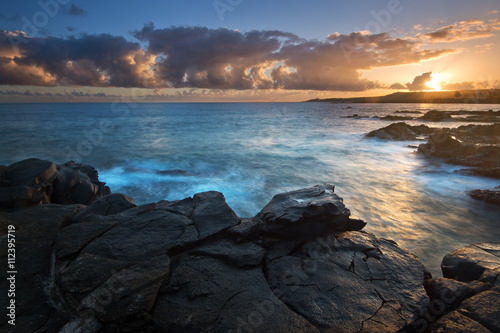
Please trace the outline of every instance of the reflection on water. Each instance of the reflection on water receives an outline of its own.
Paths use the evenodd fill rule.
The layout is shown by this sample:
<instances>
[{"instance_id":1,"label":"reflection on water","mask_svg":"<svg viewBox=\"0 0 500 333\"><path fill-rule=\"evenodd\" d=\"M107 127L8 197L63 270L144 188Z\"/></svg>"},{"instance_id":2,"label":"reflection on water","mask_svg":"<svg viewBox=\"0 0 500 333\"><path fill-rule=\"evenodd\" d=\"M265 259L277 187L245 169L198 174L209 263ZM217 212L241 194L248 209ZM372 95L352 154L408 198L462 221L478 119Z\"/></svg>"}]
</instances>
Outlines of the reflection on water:
<instances>
[{"instance_id":1,"label":"reflection on water","mask_svg":"<svg viewBox=\"0 0 500 333\"><path fill-rule=\"evenodd\" d=\"M82 156L82 162L95 166L100 171L100 179L108 183L113 192L127 193L139 204L156 201L181 199L202 191L215 190L223 192L229 204L240 217L253 216L277 193L325 182L333 183L354 216L368 221L366 230L382 237L392 239L419 256L429 269L438 275L440 260L446 253L472 242L498 240L500 235L500 209L468 198L466 190L498 186L498 180L452 174L455 167L432 162L415 154L408 144L416 145L420 142L390 142L364 138L365 133L390 124L376 119L347 119L342 117L356 113L370 117L392 114L397 110L457 110L466 108L480 110L495 109L499 106L439 105L395 105L357 104L348 109L343 105L325 103L257 104L142 104L125 117L117 117L107 104L90 104L0 105L0 116L5 120L0 125L1 140L9 143L1 147L0 164L8 164L29 157L39 157L59 163L65 162L68 149L75 149L103 119L114 121L115 128L93 144L89 154ZM464 123L446 123L447 128L458 126Z\"/></svg>"}]
</instances>

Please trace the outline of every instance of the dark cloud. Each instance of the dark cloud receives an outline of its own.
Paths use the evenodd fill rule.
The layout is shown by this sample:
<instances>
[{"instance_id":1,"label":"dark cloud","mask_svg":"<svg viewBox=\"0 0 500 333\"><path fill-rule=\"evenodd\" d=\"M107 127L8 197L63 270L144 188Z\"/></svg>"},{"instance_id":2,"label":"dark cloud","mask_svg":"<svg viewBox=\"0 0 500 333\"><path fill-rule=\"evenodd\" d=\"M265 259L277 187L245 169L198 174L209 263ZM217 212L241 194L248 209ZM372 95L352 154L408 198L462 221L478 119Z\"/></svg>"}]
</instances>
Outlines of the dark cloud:
<instances>
[{"instance_id":1,"label":"dark cloud","mask_svg":"<svg viewBox=\"0 0 500 333\"><path fill-rule=\"evenodd\" d=\"M406 83L406 87L411 91L419 91L427 89L429 89L425 84L431 80L432 72L427 72L422 74L415 77L412 83Z\"/></svg>"},{"instance_id":2,"label":"dark cloud","mask_svg":"<svg viewBox=\"0 0 500 333\"><path fill-rule=\"evenodd\" d=\"M159 29L149 24L132 34L145 48L122 37L105 34L62 38L48 37L31 37L19 32L0 31L0 84L50 86L58 85L160 88L170 87L181 88L234 89L238 90L259 89L364 91L369 89L386 87L378 82L362 78L362 71L376 68L416 63L454 51L445 49L426 50L415 40L394 38L387 33L375 34L356 32L345 35L336 33L330 35L326 41L304 40L293 34L274 30L242 32L223 28L213 29L202 27L174 27Z\"/></svg>"},{"instance_id":3,"label":"dark cloud","mask_svg":"<svg viewBox=\"0 0 500 333\"><path fill-rule=\"evenodd\" d=\"M78 29L76 28L71 26L67 26L66 29L66 30L70 32L74 32Z\"/></svg>"},{"instance_id":4,"label":"dark cloud","mask_svg":"<svg viewBox=\"0 0 500 333\"><path fill-rule=\"evenodd\" d=\"M87 15L87 11L79 7L74 4L71 4L70 8L64 7L65 14L66 13L71 16L82 16L82 17Z\"/></svg>"},{"instance_id":5,"label":"dark cloud","mask_svg":"<svg viewBox=\"0 0 500 333\"><path fill-rule=\"evenodd\" d=\"M16 34L0 31L0 56L3 54L10 55L0 58L0 84L48 86L62 85L97 86L140 87L147 85L142 72L138 72L144 52L138 43L129 42L122 37L116 37L108 34L96 35L83 35L77 38L71 37L66 39L58 38L32 38L22 34Z\"/></svg>"}]
</instances>

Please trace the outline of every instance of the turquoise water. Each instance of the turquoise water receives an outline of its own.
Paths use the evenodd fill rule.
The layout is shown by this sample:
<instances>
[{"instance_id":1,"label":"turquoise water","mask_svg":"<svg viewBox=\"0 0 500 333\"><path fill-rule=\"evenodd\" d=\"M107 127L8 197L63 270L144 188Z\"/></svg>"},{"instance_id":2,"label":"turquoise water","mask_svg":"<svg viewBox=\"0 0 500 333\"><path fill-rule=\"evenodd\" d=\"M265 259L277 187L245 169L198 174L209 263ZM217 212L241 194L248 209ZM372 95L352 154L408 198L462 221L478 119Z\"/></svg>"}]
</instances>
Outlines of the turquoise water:
<instances>
[{"instance_id":1,"label":"turquoise water","mask_svg":"<svg viewBox=\"0 0 500 333\"><path fill-rule=\"evenodd\" d=\"M472 242L500 240L500 208L468 198L466 190L499 186L500 181L488 178L456 175L453 171L460 168L429 160L414 153L414 149L406 147L420 142L390 142L364 138L365 133L390 124L377 119L348 119L343 117L351 114L384 116L402 110L498 110L498 105L356 104L304 103L149 104L0 104L0 164L6 165L30 157L36 157L60 163L70 160L92 165L99 170L100 179L108 184L113 192L121 192L133 197L137 204L167 200L181 199L202 191L213 190L223 192L229 204L241 218L254 216L276 193L326 182L333 183L353 215L368 222L366 230L382 237L394 240L417 255L434 274L439 274L440 260L446 253ZM447 127L463 125L459 123L446 123Z\"/></svg>"}]
</instances>

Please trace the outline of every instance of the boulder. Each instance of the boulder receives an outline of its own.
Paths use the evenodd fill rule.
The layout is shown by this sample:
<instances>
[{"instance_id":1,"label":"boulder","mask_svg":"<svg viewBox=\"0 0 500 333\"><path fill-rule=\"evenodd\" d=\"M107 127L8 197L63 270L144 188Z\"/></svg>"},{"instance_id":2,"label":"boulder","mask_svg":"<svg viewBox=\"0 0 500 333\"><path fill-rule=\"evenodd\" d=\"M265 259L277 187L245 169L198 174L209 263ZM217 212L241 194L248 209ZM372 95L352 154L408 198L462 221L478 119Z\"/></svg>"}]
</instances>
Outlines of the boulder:
<instances>
[{"instance_id":1,"label":"boulder","mask_svg":"<svg viewBox=\"0 0 500 333\"><path fill-rule=\"evenodd\" d=\"M457 311L452 311L454 312L449 313L442 317L433 324L430 330L431 333L491 333L491 331L472 319L464 315Z\"/></svg>"},{"instance_id":2,"label":"boulder","mask_svg":"<svg viewBox=\"0 0 500 333\"><path fill-rule=\"evenodd\" d=\"M331 232L336 232L352 230L360 230L367 224L360 220L350 219L350 212L345 206L342 199L334 193L334 186L330 184L324 184L308 188L275 195L269 203L256 215L255 220L259 221L259 227L260 231L266 234L278 236L281 238L303 238L319 236Z\"/></svg>"},{"instance_id":3,"label":"boulder","mask_svg":"<svg viewBox=\"0 0 500 333\"><path fill-rule=\"evenodd\" d=\"M71 161L57 167L57 174L54 180L53 185L54 191L52 195L52 203L67 204L77 203L87 205L98 199L98 198L111 193L110 189L102 182L98 181L98 173L93 167L80 164Z\"/></svg>"},{"instance_id":4,"label":"boulder","mask_svg":"<svg viewBox=\"0 0 500 333\"><path fill-rule=\"evenodd\" d=\"M449 254L444 257L441 266L443 272L443 276L449 278L464 282L478 281L490 283L500 286L500 280L496 279L500 272L500 242L494 243L480 243L472 244L457 250Z\"/></svg>"},{"instance_id":5,"label":"boulder","mask_svg":"<svg viewBox=\"0 0 500 333\"><path fill-rule=\"evenodd\" d=\"M33 158L18 162L2 168L0 183L0 208L28 207L42 203L51 203L50 198L52 194L52 182L56 174L56 166L51 162Z\"/></svg>"},{"instance_id":6,"label":"boulder","mask_svg":"<svg viewBox=\"0 0 500 333\"><path fill-rule=\"evenodd\" d=\"M105 186L105 183L99 181L97 172L94 168L71 162L57 166L51 162L34 158L30 158L13 164L7 167L2 167L0 171L0 208L8 208L27 207L42 204L54 203L57 204L89 204L102 196L110 193L109 188Z\"/></svg>"}]
</instances>

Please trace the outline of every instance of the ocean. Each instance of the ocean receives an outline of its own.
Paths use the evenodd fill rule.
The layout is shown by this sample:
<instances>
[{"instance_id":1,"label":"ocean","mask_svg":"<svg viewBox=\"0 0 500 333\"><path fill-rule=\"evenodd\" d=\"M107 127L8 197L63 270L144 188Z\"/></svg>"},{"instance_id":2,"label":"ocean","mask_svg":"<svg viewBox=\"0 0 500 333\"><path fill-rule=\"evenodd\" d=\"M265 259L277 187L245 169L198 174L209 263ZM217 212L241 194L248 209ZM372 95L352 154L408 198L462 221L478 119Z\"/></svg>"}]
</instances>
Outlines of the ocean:
<instances>
[{"instance_id":1,"label":"ocean","mask_svg":"<svg viewBox=\"0 0 500 333\"><path fill-rule=\"evenodd\" d=\"M0 165L7 165L26 158L35 157L61 163L71 160L94 166L99 172L100 180L106 182L112 191L129 195L139 204L168 200L182 199L203 191L214 190L222 192L228 203L240 217L251 217L258 213L275 194L327 182L336 185L335 192L341 196L354 217L363 219L368 223L364 230L392 240L417 255L435 277L440 275L440 261L445 254L470 243L484 241L498 241L500 237L500 207L471 199L467 194L467 190L492 188L500 184L499 180L453 173L461 166L447 165L416 154L408 145L417 145L423 141L392 142L365 138L365 133L391 124L372 116L394 115L394 111L463 110L497 110L499 105L421 104L335 104L319 103L198 103L113 104L108 103L38 104L0 104ZM427 123L434 127L458 127L462 123ZM362 119L344 118L355 113L371 117ZM412 125L420 121L406 121Z\"/></svg>"}]
</instances>

